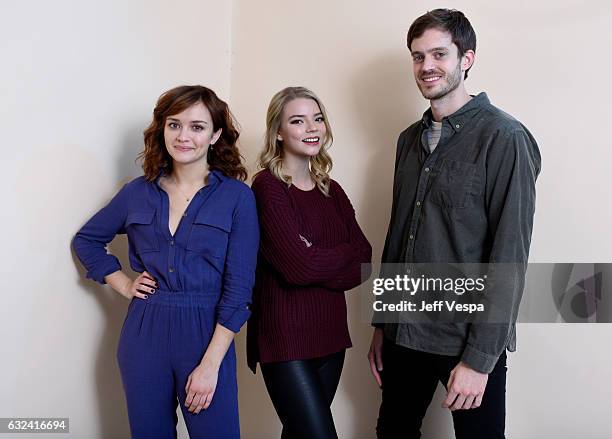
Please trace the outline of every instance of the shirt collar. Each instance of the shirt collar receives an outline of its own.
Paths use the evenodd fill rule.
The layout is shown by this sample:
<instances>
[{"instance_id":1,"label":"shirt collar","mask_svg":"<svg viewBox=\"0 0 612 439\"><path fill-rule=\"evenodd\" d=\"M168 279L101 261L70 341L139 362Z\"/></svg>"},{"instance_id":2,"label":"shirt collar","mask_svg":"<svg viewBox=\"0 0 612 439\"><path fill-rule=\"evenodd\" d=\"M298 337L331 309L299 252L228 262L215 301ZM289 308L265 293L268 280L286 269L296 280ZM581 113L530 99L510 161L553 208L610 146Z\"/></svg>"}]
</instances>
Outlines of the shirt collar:
<instances>
[{"instance_id":1,"label":"shirt collar","mask_svg":"<svg viewBox=\"0 0 612 439\"><path fill-rule=\"evenodd\" d=\"M491 104L485 92L482 92L477 95L472 97L467 103L452 114L443 118L442 122L447 120L450 126L457 132L461 130L466 122L467 122L472 118L485 106ZM427 128L431 127L433 118L431 107L423 114L422 121L423 125Z\"/></svg>"}]
</instances>

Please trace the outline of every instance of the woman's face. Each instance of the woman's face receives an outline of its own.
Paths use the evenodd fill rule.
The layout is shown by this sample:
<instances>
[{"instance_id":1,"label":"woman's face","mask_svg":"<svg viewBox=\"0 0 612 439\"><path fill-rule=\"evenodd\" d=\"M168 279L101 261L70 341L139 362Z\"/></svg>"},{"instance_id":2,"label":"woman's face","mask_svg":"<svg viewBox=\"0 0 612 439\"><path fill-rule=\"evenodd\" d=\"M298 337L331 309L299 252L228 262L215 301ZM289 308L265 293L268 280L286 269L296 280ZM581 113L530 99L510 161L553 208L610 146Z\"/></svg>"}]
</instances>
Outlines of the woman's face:
<instances>
[{"instance_id":1,"label":"woman's face","mask_svg":"<svg viewBox=\"0 0 612 439\"><path fill-rule=\"evenodd\" d=\"M312 157L318 154L326 136L327 131L323 115L316 101L308 98L297 98L288 102L283 109L281 117L281 123L277 135L277 139L282 141L283 153L286 155L291 155L303 157Z\"/></svg>"},{"instance_id":2,"label":"woman's face","mask_svg":"<svg viewBox=\"0 0 612 439\"><path fill-rule=\"evenodd\" d=\"M213 132L213 124L209 109L201 102L199 102L177 114L171 115L166 118L164 129L164 137L166 148L175 163L186 164L201 163L206 164L206 159L208 146L215 143L218 139L221 133L221 129Z\"/></svg>"}]
</instances>

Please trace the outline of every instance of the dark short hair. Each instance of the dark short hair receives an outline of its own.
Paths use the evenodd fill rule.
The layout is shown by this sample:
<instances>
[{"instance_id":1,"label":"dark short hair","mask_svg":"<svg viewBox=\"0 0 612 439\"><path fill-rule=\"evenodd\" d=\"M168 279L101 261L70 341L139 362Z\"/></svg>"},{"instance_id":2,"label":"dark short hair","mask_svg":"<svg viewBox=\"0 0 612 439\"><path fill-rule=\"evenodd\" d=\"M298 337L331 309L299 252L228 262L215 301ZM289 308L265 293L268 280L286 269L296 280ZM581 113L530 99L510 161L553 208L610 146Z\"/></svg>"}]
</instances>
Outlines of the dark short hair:
<instances>
[{"instance_id":1,"label":"dark short hair","mask_svg":"<svg viewBox=\"0 0 612 439\"><path fill-rule=\"evenodd\" d=\"M145 178L150 181L154 180L162 170L166 174L172 173L172 159L166 149L164 138L164 129L167 117L181 112L199 102L203 103L209 111L212 119L214 130L222 129L221 136L207 156L208 165L210 170L219 170L228 176L245 181L248 173L242 162L242 158L237 145L239 134L237 124L226 103L217 97L214 91L206 87L198 85L189 86L185 85L177 87L167 91L160 96L153 112L153 120L144 132L144 149L139 156L142 161Z\"/></svg>"},{"instance_id":2,"label":"dark short hair","mask_svg":"<svg viewBox=\"0 0 612 439\"><path fill-rule=\"evenodd\" d=\"M421 37L426 30L434 28L446 31L451 34L452 42L458 47L458 53L460 57L469 50L476 51L476 35L474 30L469 21L461 11L450 9L435 9L417 18L410 27L407 36L407 46L410 51L413 39ZM467 78L469 69L465 71L465 78Z\"/></svg>"}]
</instances>

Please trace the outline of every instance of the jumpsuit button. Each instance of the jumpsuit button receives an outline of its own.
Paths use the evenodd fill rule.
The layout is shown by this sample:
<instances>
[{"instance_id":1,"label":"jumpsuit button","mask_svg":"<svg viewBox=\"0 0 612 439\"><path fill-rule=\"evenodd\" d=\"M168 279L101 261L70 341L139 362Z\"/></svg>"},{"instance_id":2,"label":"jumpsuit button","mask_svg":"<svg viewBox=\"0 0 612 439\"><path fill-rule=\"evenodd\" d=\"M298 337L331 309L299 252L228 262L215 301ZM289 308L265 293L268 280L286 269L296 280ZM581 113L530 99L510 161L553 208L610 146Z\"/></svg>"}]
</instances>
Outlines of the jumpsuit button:
<instances>
[{"instance_id":1,"label":"jumpsuit button","mask_svg":"<svg viewBox=\"0 0 612 439\"><path fill-rule=\"evenodd\" d=\"M425 169L426 172L429 172L430 170L429 166L428 168L427 166Z\"/></svg>"},{"instance_id":2,"label":"jumpsuit button","mask_svg":"<svg viewBox=\"0 0 612 439\"><path fill-rule=\"evenodd\" d=\"M171 246L174 246L174 240L170 240L169 242Z\"/></svg>"},{"instance_id":3,"label":"jumpsuit button","mask_svg":"<svg viewBox=\"0 0 612 439\"><path fill-rule=\"evenodd\" d=\"M171 273L175 272L174 271L174 270L171 266L169 269L170 274Z\"/></svg>"},{"instance_id":4,"label":"jumpsuit button","mask_svg":"<svg viewBox=\"0 0 612 439\"><path fill-rule=\"evenodd\" d=\"M412 239L410 240L414 239L414 235L410 234L412 235L409 235L409 239Z\"/></svg>"},{"instance_id":5,"label":"jumpsuit button","mask_svg":"<svg viewBox=\"0 0 612 439\"><path fill-rule=\"evenodd\" d=\"M418 206L422 205L421 204L420 201L417 201L416 204Z\"/></svg>"}]
</instances>

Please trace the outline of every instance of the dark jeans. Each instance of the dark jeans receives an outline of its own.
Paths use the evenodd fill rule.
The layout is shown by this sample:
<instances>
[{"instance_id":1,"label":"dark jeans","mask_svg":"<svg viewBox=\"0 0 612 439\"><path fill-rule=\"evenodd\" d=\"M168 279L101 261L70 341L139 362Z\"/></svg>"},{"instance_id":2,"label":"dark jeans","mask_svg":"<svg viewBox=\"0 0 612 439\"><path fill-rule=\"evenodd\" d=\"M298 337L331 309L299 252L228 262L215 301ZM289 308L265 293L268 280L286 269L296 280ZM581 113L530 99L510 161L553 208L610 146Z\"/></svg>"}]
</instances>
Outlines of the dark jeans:
<instances>
[{"instance_id":1,"label":"dark jeans","mask_svg":"<svg viewBox=\"0 0 612 439\"><path fill-rule=\"evenodd\" d=\"M377 427L377 438L382 439L416 439L421 437L420 426L439 382L446 386L452 369L458 364L460 357L432 354L403 347L385 339L383 345L382 398ZM504 439L505 420L506 355L504 351L489 376L481 406L474 409L452 411L455 434L457 439Z\"/></svg>"},{"instance_id":2,"label":"dark jeans","mask_svg":"<svg viewBox=\"0 0 612 439\"><path fill-rule=\"evenodd\" d=\"M345 350L319 358L260 364L267 390L283 426L281 439L334 439L338 437L335 428L330 407L338 385L343 366Z\"/></svg>"}]
</instances>

